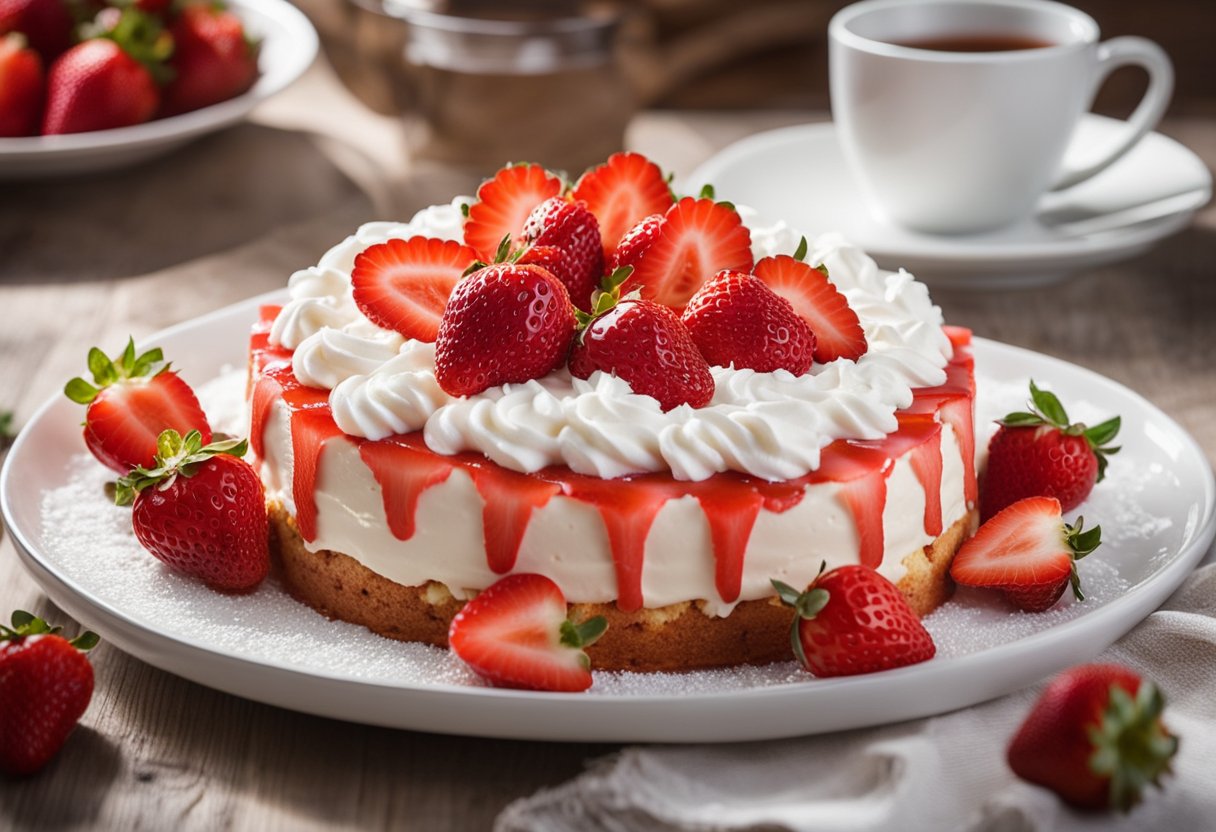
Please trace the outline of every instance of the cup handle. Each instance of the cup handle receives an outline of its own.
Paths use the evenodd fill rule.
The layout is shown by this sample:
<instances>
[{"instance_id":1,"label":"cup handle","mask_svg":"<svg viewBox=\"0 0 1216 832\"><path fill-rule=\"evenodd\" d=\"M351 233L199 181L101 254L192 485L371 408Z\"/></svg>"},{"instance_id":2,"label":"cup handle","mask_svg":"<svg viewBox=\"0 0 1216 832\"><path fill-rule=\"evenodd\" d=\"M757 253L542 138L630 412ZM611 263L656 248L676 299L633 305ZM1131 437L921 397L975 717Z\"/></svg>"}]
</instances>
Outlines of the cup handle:
<instances>
[{"instance_id":1,"label":"cup handle","mask_svg":"<svg viewBox=\"0 0 1216 832\"><path fill-rule=\"evenodd\" d=\"M1149 74L1149 83L1146 92L1129 119L1124 137L1105 153L1101 159L1079 168L1063 171L1053 190L1066 189L1090 178L1105 169L1123 156L1147 133L1155 127L1163 115L1172 95L1174 76L1172 64L1166 52L1154 42L1140 37L1128 36L1111 39L1098 45L1096 72L1091 101L1112 71L1127 65L1142 66Z\"/></svg>"}]
</instances>

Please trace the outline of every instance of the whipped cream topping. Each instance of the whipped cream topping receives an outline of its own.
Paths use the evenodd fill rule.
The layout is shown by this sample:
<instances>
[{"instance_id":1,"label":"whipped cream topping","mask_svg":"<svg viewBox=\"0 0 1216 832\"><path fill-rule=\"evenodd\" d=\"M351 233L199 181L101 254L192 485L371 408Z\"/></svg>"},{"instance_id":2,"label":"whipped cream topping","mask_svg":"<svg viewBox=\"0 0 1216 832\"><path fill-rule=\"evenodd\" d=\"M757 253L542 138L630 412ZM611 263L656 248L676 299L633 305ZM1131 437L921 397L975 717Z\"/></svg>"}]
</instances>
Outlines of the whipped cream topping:
<instances>
[{"instance_id":1,"label":"whipped cream topping","mask_svg":"<svg viewBox=\"0 0 1216 832\"><path fill-rule=\"evenodd\" d=\"M294 350L293 367L301 383L328 389L335 422L346 434L372 439L421 430L428 446L442 455L475 450L507 468L529 473L557 463L602 479L665 469L679 480L701 480L730 469L769 480L793 479L818 468L821 449L838 438L878 439L897 429L895 410L911 405L913 388L943 384L952 346L943 332L941 310L932 304L926 287L907 272L888 273L836 233L816 237L806 261L824 266L861 321L870 349L855 362L842 358L797 377L784 370L768 373L730 367L712 367L717 390L710 404L698 410L685 405L664 413L654 398L634 393L625 381L600 371L583 381L561 369L542 379L496 387L471 397L448 397L434 378L434 345L406 340L367 321L353 301L349 277L356 255L369 245L417 235L460 240L463 220L460 206L470 198L458 196L451 204L427 207L407 223L369 223L324 255L317 266L294 273L289 283L290 299L272 326L271 341ZM751 230L755 258L793 251L803 235L783 224ZM745 221L754 214L741 208Z\"/></svg>"}]
</instances>

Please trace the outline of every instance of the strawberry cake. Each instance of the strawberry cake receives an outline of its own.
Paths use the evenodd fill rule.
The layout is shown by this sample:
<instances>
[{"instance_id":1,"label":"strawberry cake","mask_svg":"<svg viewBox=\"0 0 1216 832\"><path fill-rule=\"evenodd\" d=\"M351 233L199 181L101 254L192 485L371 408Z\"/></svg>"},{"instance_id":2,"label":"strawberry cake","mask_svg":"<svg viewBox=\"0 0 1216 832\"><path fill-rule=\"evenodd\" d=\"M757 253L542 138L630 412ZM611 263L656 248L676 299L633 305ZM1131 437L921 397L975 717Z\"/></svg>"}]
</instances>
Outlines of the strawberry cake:
<instances>
[{"instance_id":1,"label":"strawberry cake","mask_svg":"<svg viewBox=\"0 0 1216 832\"><path fill-rule=\"evenodd\" d=\"M325 615L365 625L387 637L445 645L451 620L467 600L510 573L538 573L556 582L576 619L602 614L610 626L587 653L600 669L676 670L789 660L792 611L780 603L772 581L804 588L826 567L860 563L893 582L921 616L950 597L949 561L975 523L973 371L969 332L945 326L924 285L907 272L889 273L835 234L808 239L782 224L760 228L748 211L703 195L675 200L658 168L637 154L618 154L570 186L535 165L507 167L471 196L423 209L408 223L368 223L290 279L287 303L265 308L252 334L250 360L251 445L267 490L274 554L289 591Z\"/></svg>"}]
</instances>

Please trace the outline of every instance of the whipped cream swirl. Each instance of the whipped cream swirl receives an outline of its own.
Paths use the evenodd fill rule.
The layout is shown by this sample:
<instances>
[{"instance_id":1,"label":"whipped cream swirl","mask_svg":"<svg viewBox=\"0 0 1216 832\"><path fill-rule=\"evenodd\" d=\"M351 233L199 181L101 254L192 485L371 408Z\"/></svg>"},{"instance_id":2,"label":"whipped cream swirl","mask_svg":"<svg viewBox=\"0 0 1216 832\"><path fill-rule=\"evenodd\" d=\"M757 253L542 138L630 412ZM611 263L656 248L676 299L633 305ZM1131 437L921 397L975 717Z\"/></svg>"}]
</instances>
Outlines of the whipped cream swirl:
<instances>
[{"instance_id":1,"label":"whipped cream swirl","mask_svg":"<svg viewBox=\"0 0 1216 832\"><path fill-rule=\"evenodd\" d=\"M315 267L295 273L289 284L291 299L273 324L271 340L295 351L292 365L302 383L331 390L330 402L337 425L348 434L372 439L421 430L428 446L442 455L474 450L509 469L530 472L558 463L584 474L608 478L649 471L670 471L677 480L701 480L728 469L770 480L794 479L819 467L821 449L838 438L879 439L897 428L895 412L912 404L912 388L943 384L952 346L941 329L942 316L923 285L907 272L883 273L869 257L835 233L816 238L807 262L823 263L861 321L870 349L855 362L841 358L798 378L784 370L768 373L730 367L712 367L717 390L710 404L698 410L685 405L664 413L654 398L634 393L624 380L599 371L584 381L561 369L541 379L496 387L471 397L450 397L435 379L434 345L408 340L375 326L360 313L351 296L350 274L356 255L371 244L418 235L460 240L463 221L460 196L450 204L429 207L407 223L370 223L329 251ZM801 235L783 224L752 231L755 258L794 251Z\"/></svg>"}]
</instances>

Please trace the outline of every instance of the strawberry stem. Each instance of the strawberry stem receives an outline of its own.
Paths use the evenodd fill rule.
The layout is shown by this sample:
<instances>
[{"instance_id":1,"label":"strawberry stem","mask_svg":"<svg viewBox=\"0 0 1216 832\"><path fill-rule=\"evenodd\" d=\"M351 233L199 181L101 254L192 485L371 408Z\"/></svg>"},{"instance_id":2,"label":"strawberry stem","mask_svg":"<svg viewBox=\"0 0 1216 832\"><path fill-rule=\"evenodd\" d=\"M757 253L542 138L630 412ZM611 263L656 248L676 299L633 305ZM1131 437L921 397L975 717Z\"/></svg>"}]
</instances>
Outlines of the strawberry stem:
<instances>
[{"instance_id":1,"label":"strawberry stem","mask_svg":"<svg viewBox=\"0 0 1216 832\"><path fill-rule=\"evenodd\" d=\"M1095 551L1101 545L1101 525L1095 526L1091 529L1082 532L1084 519L1079 516L1074 524L1065 524L1064 532L1067 543L1071 551L1069 581L1075 597L1079 601L1084 601L1085 597L1082 591L1076 562Z\"/></svg>"}]
</instances>

